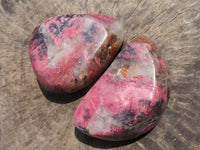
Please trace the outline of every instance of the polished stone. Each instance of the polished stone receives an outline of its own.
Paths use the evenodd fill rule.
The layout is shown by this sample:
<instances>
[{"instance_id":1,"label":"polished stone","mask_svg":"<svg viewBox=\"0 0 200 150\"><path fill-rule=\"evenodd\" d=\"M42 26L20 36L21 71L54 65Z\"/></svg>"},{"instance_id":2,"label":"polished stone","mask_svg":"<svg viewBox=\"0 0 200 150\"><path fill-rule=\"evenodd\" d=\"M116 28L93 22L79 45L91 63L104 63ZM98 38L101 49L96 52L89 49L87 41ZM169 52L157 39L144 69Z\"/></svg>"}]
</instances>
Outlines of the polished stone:
<instances>
[{"instance_id":1,"label":"polished stone","mask_svg":"<svg viewBox=\"0 0 200 150\"><path fill-rule=\"evenodd\" d=\"M96 83L85 96L76 111L74 117L74 125L80 130L85 133L98 138L109 140L125 140L135 138L149 131L154 127L155 127L164 111L168 102L170 89L169 81L168 68L164 59L161 55L153 41L148 36L140 36L134 40L123 49L114 60L111 65Z\"/></svg>"},{"instance_id":2,"label":"polished stone","mask_svg":"<svg viewBox=\"0 0 200 150\"><path fill-rule=\"evenodd\" d=\"M70 93L78 91L86 87L91 83L96 80L99 76L111 62L114 57L117 53L122 43L123 39L123 31L122 27L119 22L115 19L111 17L103 15L64 15L50 18L44 21L37 27L35 29L31 37L29 49L29 52L33 68L37 76L39 82L45 90L52 92L59 93Z\"/></svg>"}]
</instances>

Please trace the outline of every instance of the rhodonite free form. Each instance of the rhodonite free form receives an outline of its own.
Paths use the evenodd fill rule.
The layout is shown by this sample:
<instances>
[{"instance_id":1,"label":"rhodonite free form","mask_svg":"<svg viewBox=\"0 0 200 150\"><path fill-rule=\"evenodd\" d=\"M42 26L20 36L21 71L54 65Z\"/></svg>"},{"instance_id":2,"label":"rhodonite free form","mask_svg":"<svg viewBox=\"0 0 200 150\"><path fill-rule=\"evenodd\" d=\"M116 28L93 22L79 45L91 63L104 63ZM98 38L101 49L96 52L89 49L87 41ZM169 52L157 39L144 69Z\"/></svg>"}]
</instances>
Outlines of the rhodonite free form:
<instances>
[{"instance_id":1,"label":"rhodonite free form","mask_svg":"<svg viewBox=\"0 0 200 150\"><path fill-rule=\"evenodd\" d=\"M33 68L41 85L48 91L55 92L64 92L69 93L77 91L87 86L97 78L109 64L119 49L122 43L123 39L123 31L122 27L117 20L111 17L103 15L64 15L50 18L41 23L38 27L36 27L31 37L29 49L29 52Z\"/></svg>"},{"instance_id":2,"label":"rhodonite free form","mask_svg":"<svg viewBox=\"0 0 200 150\"><path fill-rule=\"evenodd\" d=\"M167 64L160 54L152 40L146 36L140 36L134 40L120 52L111 65L85 96L76 111L74 117L74 125L80 130L85 133L95 137L110 140L124 140L138 137L155 127L163 112L168 102L170 89L168 81L169 80Z\"/></svg>"}]
</instances>

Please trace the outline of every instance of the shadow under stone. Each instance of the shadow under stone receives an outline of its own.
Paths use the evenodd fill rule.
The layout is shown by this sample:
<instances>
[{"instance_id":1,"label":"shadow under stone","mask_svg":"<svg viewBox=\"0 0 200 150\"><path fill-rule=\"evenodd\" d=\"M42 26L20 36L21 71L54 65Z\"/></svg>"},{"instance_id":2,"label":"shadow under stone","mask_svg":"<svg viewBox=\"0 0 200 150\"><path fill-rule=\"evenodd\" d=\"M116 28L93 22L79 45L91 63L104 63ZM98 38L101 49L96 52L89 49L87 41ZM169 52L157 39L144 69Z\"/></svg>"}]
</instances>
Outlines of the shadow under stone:
<instances>
[{"instance_id":1,"label":"shadow under stone","mask_svg":"<svg viewBox=\"0 0 200 150\"><path fill-rule=\"evenodd\" d=\"M154 129L152 129L148 132L136 138L130 140L118 141L108 141L92 137L83 133L79 130L76 127L75 130L75 135L78 140L83 143L91 146L97 148L106 149L118 147L128 145L137 141L144 137Z\"/></svg>"},{"instance_id":2,"label":"shadow under stone","mask_svg":"<svg viewBox=\"0 0 200 150\"><path fill-rule=\"evenodd\" d=\"M40 89L45 97L50 101L56 103L63 104L72 102L82 97L88 92L91 87L92 86L88 86L88 87L81 90L77 92L73 93L56 93L50 92L44 89L41 84L40 84L38 80L37 81L39 85Z\"/></svg>"}]
</instances>

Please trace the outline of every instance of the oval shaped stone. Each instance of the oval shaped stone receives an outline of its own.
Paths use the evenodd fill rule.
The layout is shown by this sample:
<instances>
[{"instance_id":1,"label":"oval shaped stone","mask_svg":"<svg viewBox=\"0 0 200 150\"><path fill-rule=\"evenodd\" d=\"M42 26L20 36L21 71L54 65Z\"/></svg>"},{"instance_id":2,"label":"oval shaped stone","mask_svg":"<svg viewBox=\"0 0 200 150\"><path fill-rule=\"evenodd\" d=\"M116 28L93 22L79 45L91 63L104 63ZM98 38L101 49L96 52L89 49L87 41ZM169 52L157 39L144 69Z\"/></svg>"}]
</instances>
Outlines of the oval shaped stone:
<instances>
[{"instance_id":1,"label":"oval shaped stone","mask_svg":"<svg viewBox=\"0 0 200 150\"><path fill-rule=\"evenodd\" d=\"M127 45L117 56L111 65L85 96L76 111L74 117L74 125L80 130L85 133L98 138L109 140L125 140L135 138L151 130L158 122L168 102L170 89L169 82L168 68L164 58L162 58L156 46L152 40L146 36L140 36Z\"/></svg>"},{"instance_id":2,"label":"oval shaped stone","mask_svg":"<svg viewBox=\"0 0 200 150\"><path fill-rule=\"evenodd\" d=\"M59 93L69 93L77 91L86 87L92 82L98 78L98 77L105 69L111 62L114 57L117 53L122 43L123 39L123 31L122 27L119 22L115 19L111 17L103 15L64 15L50 18L44 21L37 27L35 29L31 37L29 48L29 52L33 68L37 76L39 82L47 91Z\"/></svg>"}]
</instances>

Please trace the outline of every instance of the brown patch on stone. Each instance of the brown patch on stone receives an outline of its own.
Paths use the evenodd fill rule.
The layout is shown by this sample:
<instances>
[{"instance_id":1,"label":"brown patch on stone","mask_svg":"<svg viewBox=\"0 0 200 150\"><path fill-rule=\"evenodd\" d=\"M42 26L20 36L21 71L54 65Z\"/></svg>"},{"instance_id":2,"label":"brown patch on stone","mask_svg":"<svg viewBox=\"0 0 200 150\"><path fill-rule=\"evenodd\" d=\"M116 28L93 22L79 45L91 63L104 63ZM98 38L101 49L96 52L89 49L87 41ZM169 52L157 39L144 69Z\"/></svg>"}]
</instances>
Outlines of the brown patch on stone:
<instances>
[{"instance_id":1,"label":"brown patch on stone","mask_svg":"<svg viewBox=\"0 0 200 150\"><path fill-rule=\"evenodd\" d=\"M121 72L121 74L125 77L127 77L128 73L129 66L126 64L125 64L122 69Z\"/></svg>"},{"instance_id":2,"label":"brown patch on stone","mask_svg":"<svg viewBox=\"0 0 200 150\"><path fill-rule=\"evenodd\" d=\"M105 61L108 56L112 57L116 52L118 45L117 43L116 43L118 39L116 35L115 34L111 34L113 35L108 36L106 40L106 44L103 44L103 46L101 46L99 51L98 51L96 55L98 59L99 58L100 59L100 63L103 64L104 64Z\"/></svg>"},{"instance_id":3,"label":"brown patch on stone","mask_svg":"<svg viewBox=\"0 0 200 150\"><path fill-rule=\"evenodd\" d=\"M140 36L134 39L133 41L142 43L146 43L150 45L151 47L152 48L148 51L153 52L157 52L157 47L152 39L151 39L144 35Z\"/></svg>"}]
</instances>

